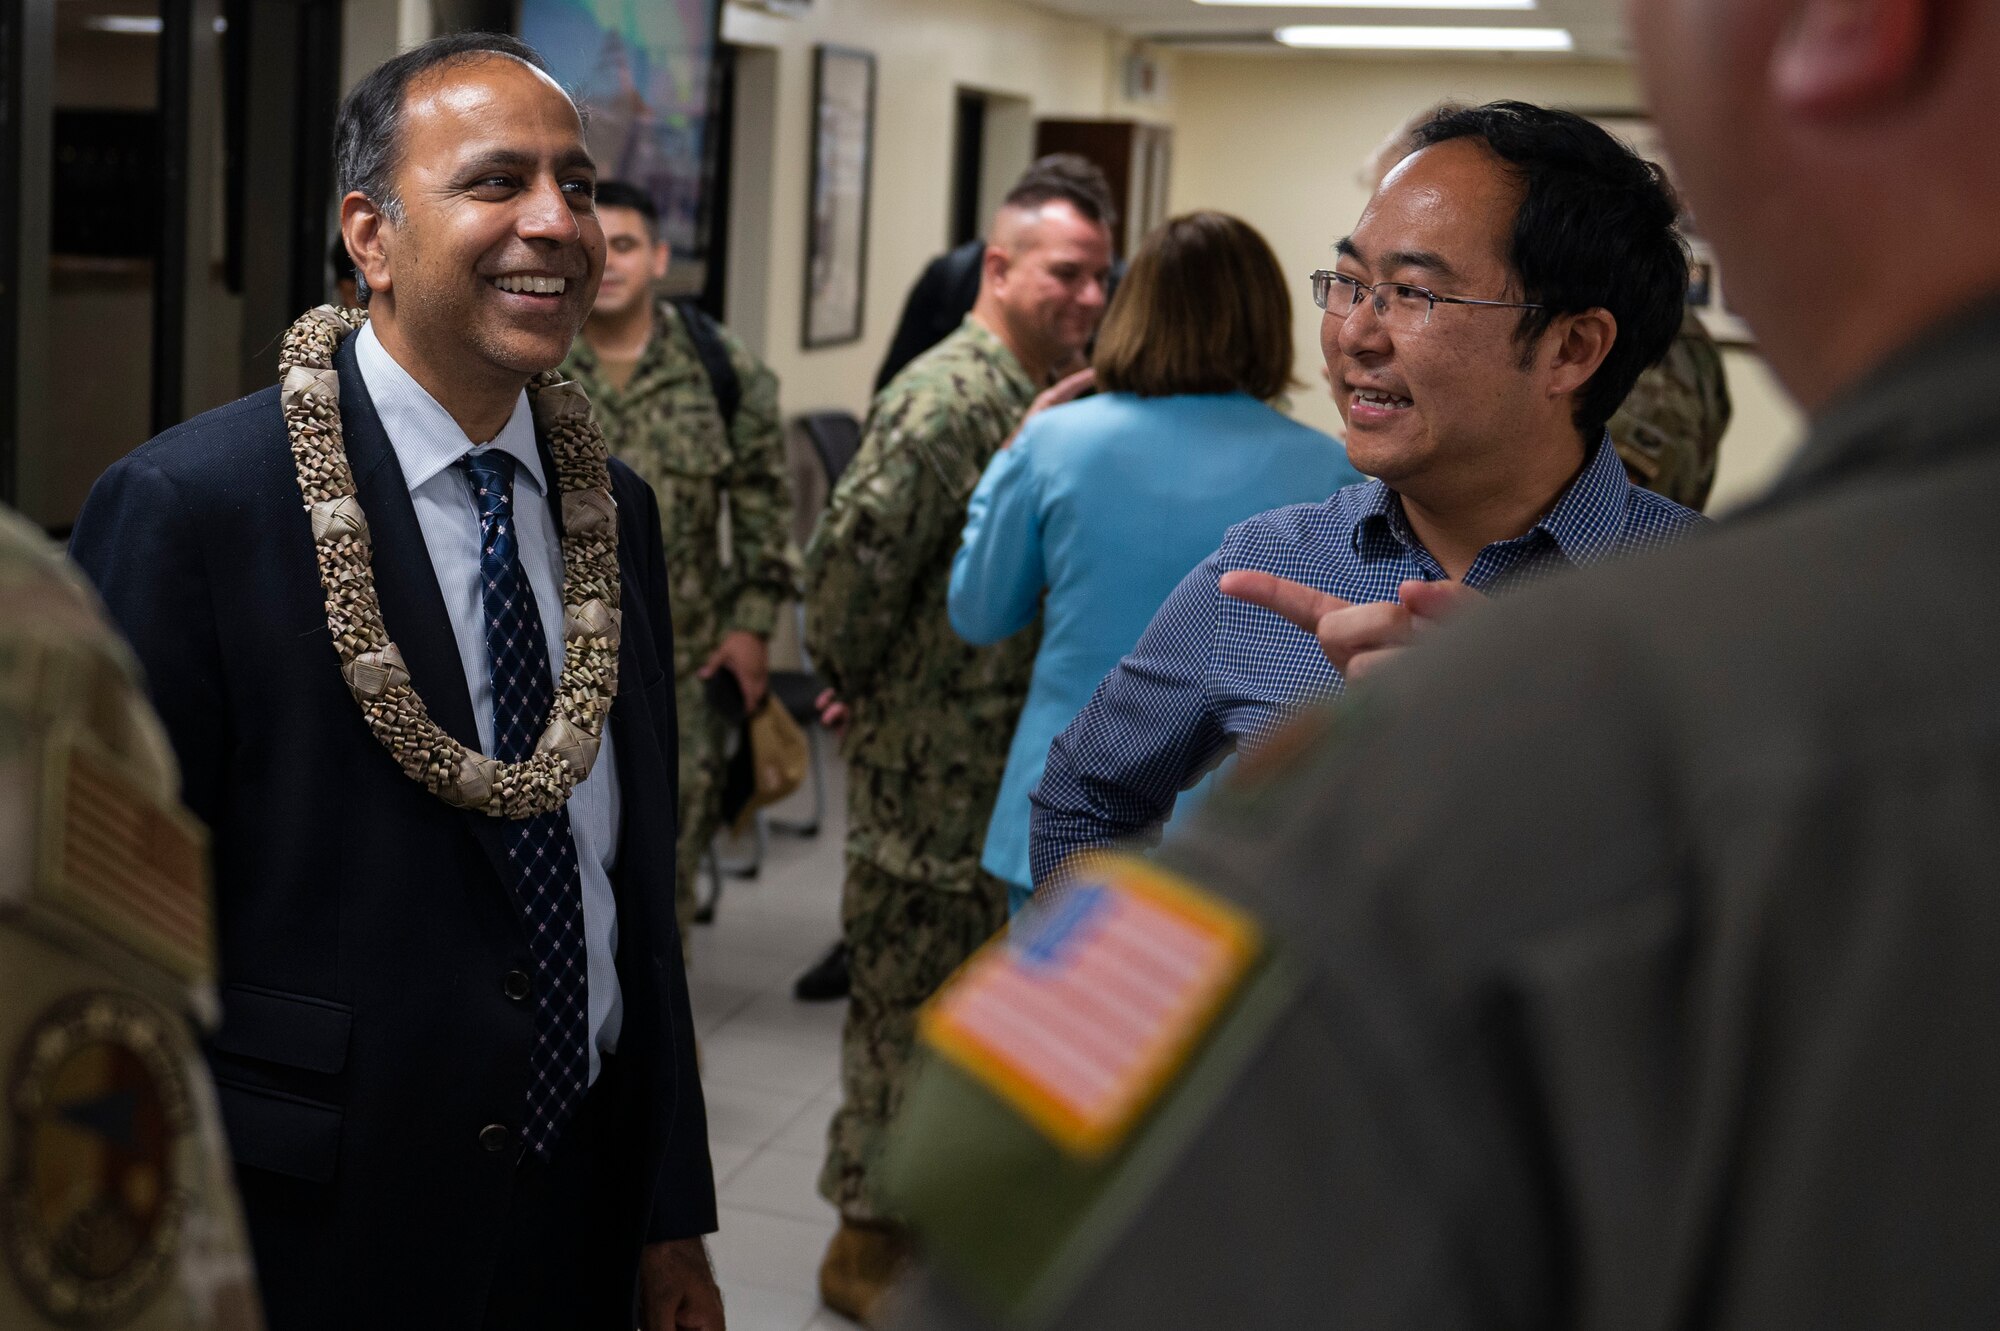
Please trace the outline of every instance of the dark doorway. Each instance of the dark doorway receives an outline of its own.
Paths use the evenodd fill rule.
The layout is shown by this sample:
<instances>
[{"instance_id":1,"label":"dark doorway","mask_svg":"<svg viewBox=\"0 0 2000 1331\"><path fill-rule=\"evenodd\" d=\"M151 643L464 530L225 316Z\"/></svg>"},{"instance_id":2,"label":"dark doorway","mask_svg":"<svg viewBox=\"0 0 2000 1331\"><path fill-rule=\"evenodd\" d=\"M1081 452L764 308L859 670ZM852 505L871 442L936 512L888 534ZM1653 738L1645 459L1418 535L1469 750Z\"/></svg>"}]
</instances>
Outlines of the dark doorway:
<instances>
[{"instance_id":1,"label":"dark doorway","mask_svg":"<svg viewBox=\"0 0 2000 1331\"><path fill-rule=\"evenodd\" d=\"M698 295L699 308L721 322L726 314L728 265L731 234L730 218L735 144L735 117L737 46L717 43L711 73L709 130L705 150L701 232L705 239L705 266Z\"/></svg>"},{"instance_id":2,"label":"dark doorway","mask_svg":"<svg viewBox=\"0 0 2000 1331\"><path fill-rule=\"evenodd\" d=\"M984 164L987 103L983 94L962 89L958 92L955 121L950 226L947 244L954 248L979 236L981 230L980 195Z\"/></svg>"},{"instance_id":3,"label":"dark doorway","mask_svg":"<svg viewBox=\"0 0 2000 1331\"><path fill-rule=\"evenodd\" d=\"M21 170L24 102L22 80L24 45L22 25L26 6L22 0L5 0L0 5L0 502L12 506L20 504L18 466L20 419L18 397L21 302Z\"/></svg>"}]
</instances>

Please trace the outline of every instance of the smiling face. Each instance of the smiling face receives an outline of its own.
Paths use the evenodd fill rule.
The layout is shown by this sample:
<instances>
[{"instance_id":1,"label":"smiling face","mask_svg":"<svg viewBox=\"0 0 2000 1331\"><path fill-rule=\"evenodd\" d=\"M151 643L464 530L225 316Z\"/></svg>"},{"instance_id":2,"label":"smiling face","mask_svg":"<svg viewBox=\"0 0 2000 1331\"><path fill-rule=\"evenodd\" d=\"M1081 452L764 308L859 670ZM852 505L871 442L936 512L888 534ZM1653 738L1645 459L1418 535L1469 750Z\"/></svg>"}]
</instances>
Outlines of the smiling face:
<instances>
[{"instance_id":1,"label":"smiling face","mask_svg":"<svg viewBox=\"0 0 2000 1331\"><path fill-rule=\"evenodd\" d=\"M1514 339L1520 310L1437 304L1425 324L1401 330L1388 327L1366 297L1344 319L1331 309L1322 319L1321 341L1338 407L1346 423L1348 455L1357 467L1408 494L1439 483L1463 489L1505 469L1507 453L1526 431L1555 427L1575 439L1567 398L1550 399L1543 378L1539 344L1530 369L1523 369L1524 347ZM1336 271L1368 283L1399 282L1425 287L1438 294L1486 300L1521 300L1507 255L1522 193L1499 159L1477 140L1459 138L1416 153L1396 168L1371 200L1353 234L1341 243Z\"/></svg>"},{"instance_id":2,"label":"smiling face","mask_svg":"<svg viewBox=\"0 0 2000 1331\"><path fill-rule=\"evenodd\" d=\"M1084 216L1068 201L1056 200L1042 205L1031 219L1020 220L1018 236L1003 264L989 261L985 277L1012 334L1033 358L1051 366L1063 366L1082 354L1104 314L1111 261L1111 241L1105 226ZM1005 222L996 226L992 244L1007 248L1006 236L1015 234Z\"/></svg>"},{"instance_id":3,"label":"smiling face","mask_svg":"<svg viewBox=\"0 0 2000 1331\"><path fill-rule=\"evenodd\" d=\"M429 388L443 383L518 388L528 377L561 362L592 304L604 264L605 244L592 199L596 174L574 105L547 76L512 58L492 57L457 63L418 77L406 94L395 177L401 216L382 216L348 240L374 292L370 314L386 347ZM352 215L355 194L343 206Z\"/></svg>"},{"instance_id":4,"label":"smiling face","mask_svg":"<svg viewBox=\"0 0 2000 1331\"><path fill-rule=\"evenodd\" d=\"M602 279L592 312L594 317L614 319L629 314L651 296L652 283L667 276L671 251L664 241L656 239L647 218L638 209L619 206L599 206L598 215L607 246Z\"/></svg>"}]
</instances>

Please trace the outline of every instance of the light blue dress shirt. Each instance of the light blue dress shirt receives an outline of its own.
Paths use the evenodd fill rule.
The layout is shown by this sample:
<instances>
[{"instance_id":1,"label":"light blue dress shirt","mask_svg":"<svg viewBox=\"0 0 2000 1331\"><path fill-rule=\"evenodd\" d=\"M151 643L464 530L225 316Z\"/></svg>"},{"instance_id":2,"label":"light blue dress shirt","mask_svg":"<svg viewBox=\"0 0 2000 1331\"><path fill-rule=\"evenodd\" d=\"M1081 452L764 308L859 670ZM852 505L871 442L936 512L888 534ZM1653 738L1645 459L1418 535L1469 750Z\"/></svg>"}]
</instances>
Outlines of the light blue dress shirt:
<instances>
[{"instance_id":1,"label":"light blue dress shirt","mask_svg":"<svg viewBox=\"0 0 2000 1331\"><path fill-rule=\"evenodd\" d=\"M564 639L547 628L562 625L562 555L547 501L547 484L525 391L503 429L489 444L474 446L447 411L384 349L370 323L357 334L356 362L403 474L456 641L484 754L493 749L493 693L489 674L479 573L481 538L478 511L464 473L452 465L466 453L498 449L516 461L515 526L520 560L534 595L550 651L552 676L559 679L564 659ZM592 773L573 790L568 807L580 871L587 968L590 1081L597 1079L603 1053L615 1052L622 1023L622 999L615 964L618 930L612 884L622 812L611 733L607 725Z\"/></svg>"},{"instance_id":2,"label":"light blue dress shirt","mask_svg":"<svg viewBox=\"0 0 2000 1331\"><path fill-rule=\"evenodd\" d=\"M1242 393L1147 398L1112 392L1044 412L1029 421L1011 447L994 456L974 494L950 581L949 610L955 631L972 643L995 643L1030 624L1038 608L1044 611L1043 637L984 846L982 866L1011 885L1015 910L1029 897L1029 796L1041 778L1049 744L1087 702L1100 680L1134 647L1153 615L1184 575L1217 546L1228 527L1266 509L1320 499L1360 479L1337 441Z\"/></svg>"}]
</instances>

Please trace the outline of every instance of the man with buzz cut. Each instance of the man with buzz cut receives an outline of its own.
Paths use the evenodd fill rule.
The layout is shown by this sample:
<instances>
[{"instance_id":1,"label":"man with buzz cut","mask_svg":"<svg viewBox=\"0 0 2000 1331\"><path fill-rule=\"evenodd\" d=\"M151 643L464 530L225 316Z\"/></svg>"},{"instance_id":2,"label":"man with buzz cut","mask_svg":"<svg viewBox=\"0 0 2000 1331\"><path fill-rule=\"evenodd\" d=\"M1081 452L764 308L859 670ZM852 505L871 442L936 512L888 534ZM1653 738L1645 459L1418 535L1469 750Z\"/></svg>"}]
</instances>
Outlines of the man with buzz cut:
<instances>
[{"instance_id":1,"label":"man with buzz cut","mask_svg":"<svg viewBox=\"0 0 2000 1331\"><path fill-rule=\"evenodd\" d=\"M1581 116L1517 103L1445 109L1415 130L1415 150L1388 172L1329 270L1312 274L1312 298L1324 312L1320 337L1353 465L1376 480L1342 489L1324 502L1275 510L1237 525L1166 601L1139 643L1052 745L1031 813L1030 865L1039 889L1076 853L1151 834L1171 811L1177 794L1231 751L1254 751L1303 703L1333 695L1406 644L1413 634L1485 595L1680 539L1703 522L1698 514L1631 484L1605 426L1641 372L1663 355L1681 323L1688 264L1674 200L1659 171Z\"/></svg>"},{"instance_id":2,"label":"man with buzz cut","mask_svg":"<svg viewBox=\"0 0 2000 1331\"><path fill-rule=\"evenodd\" d=\"M432 1328L617 1331L723 1327L703 1240L717 1218L679 939L673 916L674 654L657 507L646 484L607 453L584 396L554 374L591 306L605 259L592 162L575 105L515 37L466 33L426 42L369 72L344 99L335 131L342 228L366 311L321 307L302 316L283 341L281 384L169 430L110 468L77 521L73 550L136 651L180 763L184 800L212 829L222 1019L208 1046L272 1331Z\"/></svg>"},{"instance_id":3,"label":"man with buzz cut","mask_svg":"<svg viewBox=\"0 0 2000 1331\"><path fill-rule=\"evenodd\" d=\"M690 301L669 301L654 288L668 273L672 255L651 196L629 182L603 181L596 192L597 215L606 237L605 271L595 303L562 370L588 393L611 452L651 486L659 502L674 629L676 710L680 723L678 848L675 908L684 939L694 920L697 877L706 851L720 825L729 720L708 698L709 682L722 670L736 682L748 711L755 711L768 691L768 643L780 606L795 596L787 539L790 504L776 377L732 334Z\"/></svg>"},{"instance_id":4,"label":"man with buzz cut","mask_svg":"<svg viewBox=\"0 0 2000 1331\"><path fill-rule=\"evenodd\" d=\"M874 402L859 450L835 487L806 555L808 647L846 712L849 817L841 923L850 958L851 992L842 1043L842 1102L832 1121L819 1191L840 1210L841 1223L820 1270L821 1296L836 1310L867 1322L904 1259L905 1236L875 1186L879 1162L901 1095L919 1005L970 953L1006 921L1007 886L981 869L979 858L1013 730L1026 695L1039 632L1026 629L996 646L973 647L954 634L946 608L951 563L979 477L1037 400L1075 390L1079 375L1044 393L1054 374L1078 361L1102 317L1112 249L1101 175L1031 173L1007 195L989 231L978 301L956 331L907 366Z\"/></svg>"}]
</instances>

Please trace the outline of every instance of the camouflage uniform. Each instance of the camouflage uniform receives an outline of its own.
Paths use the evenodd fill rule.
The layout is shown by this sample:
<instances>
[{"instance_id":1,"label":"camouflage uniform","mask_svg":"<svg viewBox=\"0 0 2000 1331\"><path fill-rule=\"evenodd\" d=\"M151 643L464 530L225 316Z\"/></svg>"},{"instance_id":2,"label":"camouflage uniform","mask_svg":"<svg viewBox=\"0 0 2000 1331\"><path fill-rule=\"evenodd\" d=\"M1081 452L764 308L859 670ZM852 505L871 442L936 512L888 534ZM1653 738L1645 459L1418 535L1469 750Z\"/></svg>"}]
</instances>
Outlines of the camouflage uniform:
<instances>
[{"instance_id":1,"label":"camouflage uniform","mask_svg":"<svg viewBox=\"0 0 2000 1331\"><path fill-rule=\"evenodd\" d=\"M849 762L849 824L842 918L853 978L842 1052L843 1102L831 1125L820 1191L852 1220L883 1219L869 1179L900 1096L916 1006L1005 920L1005 886L980 870L979 856L1040 635L1037 627L988 648L973 648L953 634L946 608L949 574L970 497L985 466L1022 418L1036 390L1015 358L994 335L969 318L951 336L907 367L877 398L859 452L838 483L807 554L808 643L817 666L850 705L854 717L843 747Z\"/></svg>"},{"instance_id":2,"label":"camouflage uniform","mask_svg":"<svg viewBox=\"0 0 2000 1331\"><path fill-rule=\"evenodd\" d=\"M1720 352L1693 309L1689 309L1677 336L1662 362L1644 372L1608 426L1632 482L1697 511L1703 508L1715 476L1720 441L1733 413Z\"/></svg>"},{"instance_id":3,"label":"camouflage uniform","mask_svg":"<svg viewBox=\"0 0 2000 1331\"><path fill-rule=\"evenodd\" d=\"M0 1108L0 1327L120 1326L146 1331L249 1331L261 1324L247 1244L234 1193L214 1095L190 1029L191 1014L214 1011L204 832L180 806L173 752L138 683L136 666L88 589L32 526L0 507L0 977L0 1071L7 1101Z\"/></svg>"},{"instance_id":4,"label":"camouflage uniform","mask_svg":"<svg viewBox=\"0 0 2000 1331\"><path fill-rule=\"evenodd\" d=\"M779 607L794 595L793 566L787 542L790 501L775 376L730 334L721 334L743 390L733 425L728 430L692 339L670 301L656 305L656 331L624 389L612 388L595 353L579 338L563 368L588 394L611 450L653 487L659 498L674 634L677 715L679 719L679 825L676 906L684 940L693 919L696 878L706 849L717 831L728 726L709 704L697 672L729 631L742 629L768 641Z\"/></svg>"}]
</instances>

